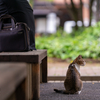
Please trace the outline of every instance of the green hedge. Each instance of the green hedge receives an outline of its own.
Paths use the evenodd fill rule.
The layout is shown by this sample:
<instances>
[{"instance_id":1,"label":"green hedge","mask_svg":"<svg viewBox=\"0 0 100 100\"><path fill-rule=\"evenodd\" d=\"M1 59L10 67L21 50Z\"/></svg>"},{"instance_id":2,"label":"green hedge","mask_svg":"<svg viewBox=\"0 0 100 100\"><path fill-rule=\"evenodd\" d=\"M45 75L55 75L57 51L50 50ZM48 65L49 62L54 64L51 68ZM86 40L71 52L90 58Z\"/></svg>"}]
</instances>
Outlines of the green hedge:
<instances>
[{"instance_id":1,"label":"green hedge","mask_svg":"<svg viewBox=\"0 0 100 100\"><path fill-rule=\"evenodd\" d=\"M36 37L36 48L39 49L47 49L48 53L48 56L51 57L55 57L63 59L68 59L66 58L74 59L76 56L81 55L85 58L91 58L96 59L100 57L100 22L95 25L96 26L85 28L81 28L77 31L72 32L72 34L66 34L64 31L61 35L61 31L59 29L56 34L48 36Z\"/></svg>"}]
</instances>

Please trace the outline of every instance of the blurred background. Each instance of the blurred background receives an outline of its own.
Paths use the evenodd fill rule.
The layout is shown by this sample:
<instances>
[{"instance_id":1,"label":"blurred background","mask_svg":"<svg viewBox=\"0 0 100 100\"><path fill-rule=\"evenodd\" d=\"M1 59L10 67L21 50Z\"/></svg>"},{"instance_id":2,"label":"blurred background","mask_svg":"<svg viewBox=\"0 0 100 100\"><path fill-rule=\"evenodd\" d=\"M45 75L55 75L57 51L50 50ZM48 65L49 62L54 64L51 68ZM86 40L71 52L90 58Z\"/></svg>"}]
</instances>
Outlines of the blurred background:
<instances>
[{"instance_id":1,"label":"blurred background","mask_svg":"<svg viewBox=\"0 0 100 100\"><path fill-rule=\"evenodd\" d=\"M29 2L33 9L33 13L35 18L35 23L36 31L35 29L36 35L36 48L39 49L47 49L48 51L48 57L54 57L59 58L64 60L69 59L73 59L80 54L85 58L99 59L100 53L100 41L99 30L100 22L99 24L100 16L100 1L98 0L29 0Z\"/></svg>"},{"instance_id":2,"label":"blurred background","mask_svg":"<svg viewBox=\"0 0 100 100\"><path fill-rule=\"evenodd\" d=\"M99 63L100 61L100 21L100 0L29 0L29 2L33 9L33 13L35 18L35 23L36 31L35 29L36 35L36 48L39 49L47 49L48 55L48 75L55 75L53 76L65 75L66 71L66 66L75 59L78 55L82 55L82 56L86 61L87 62L86 67L82 69L82 75L99 75L98 72L97 72L100 65ZM90 66L91 67L91 71L90 68ZM92 68L96 67L95 68L95 69ZM96 68L97 66L97 70Z\"/></svg>"}]
</instances>

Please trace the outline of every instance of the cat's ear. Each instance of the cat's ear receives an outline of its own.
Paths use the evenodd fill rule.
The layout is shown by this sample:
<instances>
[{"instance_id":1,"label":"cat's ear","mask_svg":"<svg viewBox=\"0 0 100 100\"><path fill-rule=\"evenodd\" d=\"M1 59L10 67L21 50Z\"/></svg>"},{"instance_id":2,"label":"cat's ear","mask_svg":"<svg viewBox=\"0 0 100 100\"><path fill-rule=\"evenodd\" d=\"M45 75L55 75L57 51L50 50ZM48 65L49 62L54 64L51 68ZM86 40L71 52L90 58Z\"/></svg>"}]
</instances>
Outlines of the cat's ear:
<instances>
[{"instance_id":1,"label":"cat's ear","mask_svg":"<svg viewBox=\"0 0 100 100\"><path fill-rule=\"evenodd\" d=\"M82 58L82 56L80 55L72 62L74 63L78 61L78 60Z\"/></svg>"},{"instance_id":2,"label":"cat's ear","mask_svg":"<svg viewBox=\"0 0 100 100\"><path fill-rule=\"evenodd\" d=\"M78 58L82 58L82 55L79 55Z\"/></svg>"}]
</instances>

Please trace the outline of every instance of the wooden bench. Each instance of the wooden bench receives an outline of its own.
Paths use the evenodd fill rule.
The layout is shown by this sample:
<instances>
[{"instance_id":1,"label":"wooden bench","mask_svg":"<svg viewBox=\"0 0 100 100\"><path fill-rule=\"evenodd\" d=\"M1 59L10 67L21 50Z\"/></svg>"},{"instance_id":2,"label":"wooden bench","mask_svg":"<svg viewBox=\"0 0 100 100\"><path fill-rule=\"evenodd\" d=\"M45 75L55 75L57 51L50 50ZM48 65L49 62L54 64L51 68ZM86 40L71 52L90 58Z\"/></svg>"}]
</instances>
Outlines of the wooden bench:
<instances>
[{"instance_id":1,"label":"wooden bench","mask_svg":"<svg viewBox=\"0 0 100 100\"><path fill-rule=\"evenodd\" d=\"M26 64L24 63L0 63L0 100L17 100L15 99L17 95L17 92L19 88L23 83L24 79L25 81L26 76L26 72L27 72L26 68ZM20 93L21 95L21 92ZM8 99L9 98L11 99Z\"/></svg>"},{"instance_id":2,"label":"wooden bench","mask_svg":"<svg viewBox=\"0 0 100 100\"><path fill-rule=\"evenodd\" d=\"M24 88L25 98L27 100L39 100L40 96L40 81L43 82L47 83L45 82L47 82L47 51L45 50L32 50L34 51L24 52L4 52L0 53L0 62L22 62L27 63L27 77L24 82L25 90ZM20 94L19 98L21 96ZM14 82L13 84L15 84Z\"/></svg>"}]
</instances>

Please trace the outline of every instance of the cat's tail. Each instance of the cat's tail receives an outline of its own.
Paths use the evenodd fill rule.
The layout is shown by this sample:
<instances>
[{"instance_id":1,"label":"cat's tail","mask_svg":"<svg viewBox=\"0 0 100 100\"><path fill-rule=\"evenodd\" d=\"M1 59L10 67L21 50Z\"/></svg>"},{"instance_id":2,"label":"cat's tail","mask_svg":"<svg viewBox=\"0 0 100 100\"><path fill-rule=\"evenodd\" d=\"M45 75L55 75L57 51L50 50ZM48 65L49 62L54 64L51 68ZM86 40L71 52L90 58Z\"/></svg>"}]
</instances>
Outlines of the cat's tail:
<instances>
[{"instance_id":1,"label":"cat's tail","mask_svg":"<svg viewBox=\"0 0 100 100\"><path fill-rule=\"evenodd\" d=\"M54 90L56 93L67 94L65 90L61 90L55 89Z\"/></svg>"}]
</instances>

